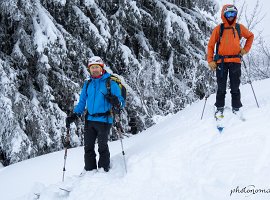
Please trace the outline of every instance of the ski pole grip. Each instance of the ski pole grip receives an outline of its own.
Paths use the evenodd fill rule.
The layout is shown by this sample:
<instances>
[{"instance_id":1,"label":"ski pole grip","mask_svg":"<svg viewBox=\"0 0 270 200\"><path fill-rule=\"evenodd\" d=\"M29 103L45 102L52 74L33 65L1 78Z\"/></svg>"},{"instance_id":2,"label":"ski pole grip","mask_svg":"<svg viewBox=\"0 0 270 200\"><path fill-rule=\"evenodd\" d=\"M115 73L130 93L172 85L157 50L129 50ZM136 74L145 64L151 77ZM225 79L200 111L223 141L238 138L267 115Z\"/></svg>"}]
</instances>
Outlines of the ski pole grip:
<instances>
[{"instance_id":1,"label":"ski pole grip","mask_svg":"<svg viewBox=\"0 0 270 200\"><path fill-rule=\"evenodd\" d=\"M70 145L70 128L67 128L67 132L65 142L64 146L65 144L65 148L66 146L68 148Z\"/></svg>"}]
</instances>

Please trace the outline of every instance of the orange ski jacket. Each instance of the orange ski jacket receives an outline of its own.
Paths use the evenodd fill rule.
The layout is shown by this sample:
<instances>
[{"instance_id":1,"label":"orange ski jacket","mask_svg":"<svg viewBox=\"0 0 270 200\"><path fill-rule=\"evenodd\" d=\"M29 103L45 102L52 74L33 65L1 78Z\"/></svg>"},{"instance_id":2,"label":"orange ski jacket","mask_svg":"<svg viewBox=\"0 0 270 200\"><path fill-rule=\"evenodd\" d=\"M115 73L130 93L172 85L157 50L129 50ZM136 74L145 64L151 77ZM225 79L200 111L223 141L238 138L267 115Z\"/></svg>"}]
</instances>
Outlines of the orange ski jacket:
<instances>
[{"instance_id":1,"label":"orange ski jacket","mask_svg":"<svg viewBox=\"0 0 270 200\"><path fill-rule=\"evenodd\" d=\"M227 6L231 6L228 4L223 6L221 13L221 18L224 24L224 29L221 40L220 41L218 54L222 56L231 55L238 55L240 52L241 47L240 44L240 39L237 33L237 31L235 27L236 21L238 19L235 19L232 25L229 25L224 15L224 11ZM208 44L208 48L207 59L208 63L212 62L214 57L215 47L215 46L218 41L220 33L220 25L219 25L214 28ZM247 39L244 46L244 50L248 53L252 45L254 37L254 34L247 29L244 25L240 24L241 36ZM236 57L234 58L224 58L224 62L230 62L241 63L241 62L240 58ZM221 63L221 59L220 58L217 62L217 63ZM233 29L225 29L229 27L233 27Z\"/></svg>"}]
</instances>

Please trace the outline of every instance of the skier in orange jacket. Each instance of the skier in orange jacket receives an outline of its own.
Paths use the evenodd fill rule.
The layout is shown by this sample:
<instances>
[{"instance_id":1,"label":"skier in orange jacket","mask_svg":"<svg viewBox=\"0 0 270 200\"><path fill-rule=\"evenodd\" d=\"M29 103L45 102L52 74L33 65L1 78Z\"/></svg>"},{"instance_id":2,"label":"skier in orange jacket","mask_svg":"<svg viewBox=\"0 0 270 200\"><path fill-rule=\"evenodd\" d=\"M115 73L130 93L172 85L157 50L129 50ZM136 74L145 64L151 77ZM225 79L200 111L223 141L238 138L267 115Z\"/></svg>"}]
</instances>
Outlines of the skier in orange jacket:
<instances>
[{"instance_id":1,"label":"skier in orange jacket","mask_svg":"<svg viewBox=\"0 0 270 200\"><path fill-rule=\"evenodd\" d=\"M244 25L236 23L238 10L234 5L228 4L223 6L221 13L221 17L224 25L219 25L215 27L210 38L208 45L208 50L207 59L209 66L211 70L216 70L217 83L218 87L215 105L217 109L215 116L219 115L223 115L223 112L225 104L225 100L227 79L229 73L231 95L232 99L231 104L233 113L237 113L242 106L239 85L240 87L241 65L241 57L247 53L250 49L252 45L254 37L253 33L248 30ZM244 37L246 40L245 45L241 49L240 42L241 37ZM215 46L216 44L216 51L214 57Z\"/></svg>"}]
</instances>

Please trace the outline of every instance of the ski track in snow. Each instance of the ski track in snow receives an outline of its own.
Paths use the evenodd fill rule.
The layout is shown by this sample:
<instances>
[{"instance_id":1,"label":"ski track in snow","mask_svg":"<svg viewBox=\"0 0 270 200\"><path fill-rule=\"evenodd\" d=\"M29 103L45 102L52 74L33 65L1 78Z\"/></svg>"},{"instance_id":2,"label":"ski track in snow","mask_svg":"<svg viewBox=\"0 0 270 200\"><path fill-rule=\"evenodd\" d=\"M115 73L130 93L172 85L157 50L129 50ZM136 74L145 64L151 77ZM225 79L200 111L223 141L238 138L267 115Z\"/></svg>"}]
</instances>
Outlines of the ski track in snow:
<instances>
[{"instance_id":1,"label":"ski track in snow","mask_svg":"<svg viewBox=\"0 0 270 200\"><path fill-rule=\"evenodd\" d=\"M215 95L211 95L207 102L204 118L200 120L204 100L195 103L176 114L164 118L162 122L133 137L123 139L128 173L125 173L120 141L109 143L111 152L112 167L109 173L101 171L96 173L90 172L79 179L78 175L83 167L83 148L68 149L67 167L64 184L61 182L64 151L58 152L26 161L4 168L0 169L0 178L9 178L16 173L29 173L26 166L32 165L33 177L29 177L30 181L13 178L18 181L13 187L17 187L18 182L27 184L23 190L16 194L16 199L29 200L37 199L36 193L40 193L40 200L86 200L90 199L101 200L139 200L143 199L150 200L207 200L256 199L261 200L270 199L270 194L256 194L248 196L239 193L230 195L232 189L238 186L241 188L252 185L262 189L270 189L269 185L270 171L269 173L270 139L269 130L270 92L266 93L264 89L270 86L270 79L253 83L260 106L258 109L249 85L242 86L241 90L242 94L243 110L246 121L242 121L229 111L225 111L225 127L221 135L216 129L216 123L213 116ZM9 193L13 190L4 184L6 179L0 179L0 188L7 188L0 195L4 195L5 199L12 199ZM230 93L227 91L226 105L230 107ZM29 189L32 179L39 180ZM36 173L36 167L41 167L42 173ZM70 193L60 190L59 187L69 189ZM45 176L50 180L42 182Z\"/></svg>"}]
</instances>

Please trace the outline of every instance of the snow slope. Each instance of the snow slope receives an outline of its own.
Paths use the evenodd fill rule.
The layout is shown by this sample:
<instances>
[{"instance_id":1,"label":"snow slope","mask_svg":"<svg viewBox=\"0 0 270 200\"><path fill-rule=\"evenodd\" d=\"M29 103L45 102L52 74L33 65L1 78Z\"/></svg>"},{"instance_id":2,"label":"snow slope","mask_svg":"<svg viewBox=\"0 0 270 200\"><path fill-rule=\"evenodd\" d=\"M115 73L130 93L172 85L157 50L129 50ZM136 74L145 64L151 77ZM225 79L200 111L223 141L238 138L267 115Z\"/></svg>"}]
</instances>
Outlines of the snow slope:
<instances>
[{"instance_id":1,"label":"snow slope","mask_svg":"<svg viewBox=\"0 0 270 200\"><path fill-rule=\"evenodd\" d=\"M57 152L28 160L0 169L0 199L7 200L13 199L28 200L38 199L34 193L41 193L39 199L54 200L68 199L73 200L87 200L91 199L100 200L201 200L259 199L258 200L270 199L270 187L269 183L270 177L270 136L269 132L270 128L269 118L270 106L270 79L254 82L253 84L260 106L257 108L250 86L246 85L241 87L242 94L243 110L246 121L241 121L231 113L227 114L226 126L223 133L219 134L216 129L213 117L215 95L211 95L207 102L203 120L200 120L204 100L195 103L174 115L168 116L156 125L137 135L123 140L126 156L128 174L125 173L121 150L120 141L109 143L111 152L112 168L109 173L102 172L94 173L90 172L81 178L77 176L83 168L83 148L69 149L66 167L65 182L61 183L62 177L63 160L64 151ZM73 190L69 193L59 190L59 187ZM228 107L230 104L230 95L228 91L226 102Z\"/></svg>"}]
</instances>

